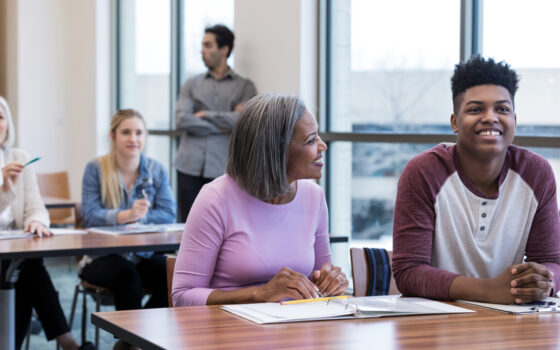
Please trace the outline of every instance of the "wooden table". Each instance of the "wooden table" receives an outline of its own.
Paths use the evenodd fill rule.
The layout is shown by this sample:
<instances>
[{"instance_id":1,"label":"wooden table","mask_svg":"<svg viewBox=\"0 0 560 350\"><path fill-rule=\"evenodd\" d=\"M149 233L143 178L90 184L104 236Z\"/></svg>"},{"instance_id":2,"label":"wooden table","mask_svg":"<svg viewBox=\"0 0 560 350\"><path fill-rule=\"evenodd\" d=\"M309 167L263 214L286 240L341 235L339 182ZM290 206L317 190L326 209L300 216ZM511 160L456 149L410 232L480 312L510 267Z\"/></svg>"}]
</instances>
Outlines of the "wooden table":
<instances>
[{"instance_id":1,"label":"wooden table","mask_svg":"<svg viewBox=\"0 0 560 350\"><path fill-rule=\"evenodd\" d=\"M146 251L173 251L178 249L183 232L176 232L149 233L118 235L110 235L94 233L66 235L38 238L24 238L0 240L0 349L12 349L15 345L14 337L15 333L15 298L14 287L11 279L12 273L5 270L11 261L25 258L80 255L88 254L93 255L103 255L107 254Z\"/></svg>"},{"instance_id":2,"label":"wooden table","mask_svg":"<svg viewBox=\"0 0 560 350\"><path fill-rule=\"evenodd\" d=\"M116 235L112 235L93 233L55 236L39 238L26 238L18 239L0 240L0 260L5 259L40 257L63 256L83 255L86 254L95 255L144 251L165 251L178 249L181 240L182 232L164 232L160 233L151 233Z\"/></svg>"},{"instance_id":3,"label":"wooden table","mask_svg":"<svg viewBox=\"0 0 560 350\"><path fill-rule=\"evenodd\" d=\"M213 306L139 310L92 313L92 323L116 336L145 350L154 349L338 349L530 349L557 349L560 345L560 314L513 315L462 304L455 303L459 306L476 310L475 314L407 316L373 319L307 322L265 325L258 325Z\"/></svg>"}]
</instances>

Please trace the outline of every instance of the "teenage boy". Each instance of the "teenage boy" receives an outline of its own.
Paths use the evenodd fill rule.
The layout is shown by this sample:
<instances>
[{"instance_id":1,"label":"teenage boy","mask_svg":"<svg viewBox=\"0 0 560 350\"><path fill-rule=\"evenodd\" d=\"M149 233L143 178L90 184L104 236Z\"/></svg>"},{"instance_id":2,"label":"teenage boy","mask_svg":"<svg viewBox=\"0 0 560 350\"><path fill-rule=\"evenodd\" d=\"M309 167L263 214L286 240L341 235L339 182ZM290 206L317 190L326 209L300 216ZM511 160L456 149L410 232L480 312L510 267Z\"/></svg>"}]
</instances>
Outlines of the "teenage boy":
<instances>
[{"instance_id":1,"label":"teenage boy","mask_svg":"<svg viewBox=\"0 0 560 350\"><path fill-rule=\"evenodd\" d=\"M507 63L475 57L457 65L451 80L454 112L451 116L451 125L458 138L456 144L441 144L416 156L408 163L399 180L394 222L394 238L393 269L398 288L405 295L447 300L462 299L498 303L524 303L542 299L556 293L560 280L560 223L553 172L548 162L540 156L512 144L516 128L516 114L514 108L514 98L519 79L516 73Z\"/></svg>"}]
</instances>

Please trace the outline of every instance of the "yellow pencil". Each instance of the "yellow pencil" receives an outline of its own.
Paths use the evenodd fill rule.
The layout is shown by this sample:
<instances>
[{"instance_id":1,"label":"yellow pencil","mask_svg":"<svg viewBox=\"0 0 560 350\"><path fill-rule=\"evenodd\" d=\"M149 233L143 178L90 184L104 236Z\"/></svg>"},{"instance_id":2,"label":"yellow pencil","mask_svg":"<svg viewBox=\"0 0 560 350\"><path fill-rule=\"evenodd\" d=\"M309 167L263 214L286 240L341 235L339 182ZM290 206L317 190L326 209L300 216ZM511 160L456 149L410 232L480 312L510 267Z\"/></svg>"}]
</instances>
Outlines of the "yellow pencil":
<instances>
[{"instance_id":1,"label":"yellow pencil","mask_svg":"<svg viewBox=\"0 0 560 350\"><path fill-rule=\"evenodd\" d=\"M315 302L333 300L345 299L351 297L347 295L342 296L327 297L319 298L307 299L293 300L281 302L281 305L295 304L304 303Z\"/></svg>"}]
</instances>

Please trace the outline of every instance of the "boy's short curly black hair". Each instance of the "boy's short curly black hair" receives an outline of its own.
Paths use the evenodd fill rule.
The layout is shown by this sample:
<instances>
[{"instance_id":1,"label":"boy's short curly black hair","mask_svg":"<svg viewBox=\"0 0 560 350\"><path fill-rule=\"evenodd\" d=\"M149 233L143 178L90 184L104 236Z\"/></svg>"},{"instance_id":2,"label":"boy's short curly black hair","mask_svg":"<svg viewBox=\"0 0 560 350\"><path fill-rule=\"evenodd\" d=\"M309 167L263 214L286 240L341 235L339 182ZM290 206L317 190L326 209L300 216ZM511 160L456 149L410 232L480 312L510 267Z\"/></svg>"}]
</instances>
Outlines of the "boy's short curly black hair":
<instances>
[{"instance_id":1,"label":"boy's short curly black hair","mask_svg":"<svg viewBox=\"0 0 560 350\"><path fill-rule=\"evenodd\" d=\"M457 64L453 75L451 79L451 83L454 113L458 113L458 109L465 91L474 86L489 84L498 85L506 88L509 92L513 103L514 97L518 87L519 78L516 72L510 68L510 65L504 62L496 62L491 58L486 59L477 55L464 62Z\"/></svg>"}]
</instances>

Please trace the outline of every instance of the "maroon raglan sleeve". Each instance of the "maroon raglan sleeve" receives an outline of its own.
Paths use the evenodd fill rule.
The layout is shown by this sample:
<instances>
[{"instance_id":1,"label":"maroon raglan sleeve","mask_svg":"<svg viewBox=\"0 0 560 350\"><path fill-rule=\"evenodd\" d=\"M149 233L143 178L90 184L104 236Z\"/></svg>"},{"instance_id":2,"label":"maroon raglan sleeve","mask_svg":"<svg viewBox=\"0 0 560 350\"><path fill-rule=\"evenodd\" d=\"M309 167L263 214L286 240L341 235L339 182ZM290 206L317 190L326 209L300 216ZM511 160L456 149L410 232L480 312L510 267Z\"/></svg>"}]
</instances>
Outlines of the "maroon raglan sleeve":
<instances>
[{"instance_id":1,"label":"maroon raglan sleeve","mask_svg":"<svg viewBox=\"0 0 560 350\"><path fill-rule=\"evenodd\" d=\"M450 155L451 150L446 146L440 145L413 158L406 166L399 180L394 218L393 245L393 255L392 266L394 275L399 291L406 296L416 296L444 300L449 300L449 287L457 274L430 266L436 214L434 208L437 193L449 175L454 171L452 159Z\"/></svg>"},{"instance_id":2,"label":"maroon raglan sleeve","mask_svg":"<svg viewBox=\"0 0 560 350\"><path fill-rule=\"evenodd\" d=\"M524 151L516 162L520 167L519 172L523 178L533 190L537 199L538 205L529 234L525 253L526 255L526 261L533 261L545 265L548 269L554 273L554 295L559 291L560 283L560 219L558 209L555 179L551 166L545 159L537 155Z\"/></svg>"}]
</instances>

